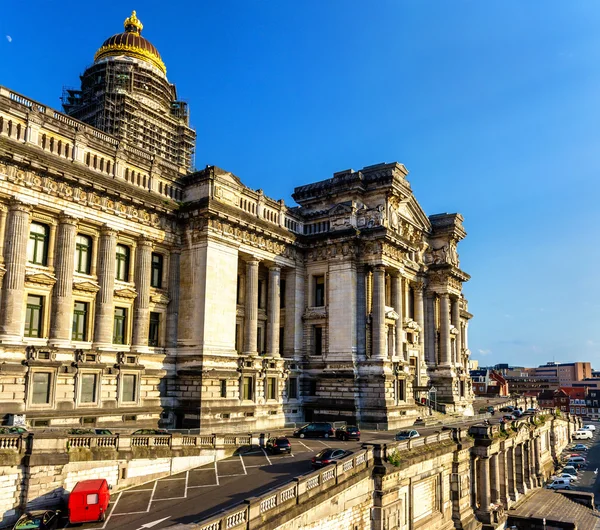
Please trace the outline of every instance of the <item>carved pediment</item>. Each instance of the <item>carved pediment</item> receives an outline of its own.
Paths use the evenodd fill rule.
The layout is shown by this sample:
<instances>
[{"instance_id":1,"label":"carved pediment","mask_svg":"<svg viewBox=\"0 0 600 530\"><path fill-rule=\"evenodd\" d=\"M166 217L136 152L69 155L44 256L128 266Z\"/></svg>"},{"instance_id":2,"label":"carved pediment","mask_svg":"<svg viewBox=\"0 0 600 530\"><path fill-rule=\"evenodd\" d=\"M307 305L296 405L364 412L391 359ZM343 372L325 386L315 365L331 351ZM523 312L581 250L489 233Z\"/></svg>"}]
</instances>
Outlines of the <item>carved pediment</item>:
<instances>
[{"instance_id":1,"label":"carved pediment","mask_svg":"<svg viewBox=\"0 0 600 530\"><path fill-rule=\"evenodd\" d=\"M73 285L73 289L76 291L93 294L99 291L100 287L97 283L90 280L74 280Z\"/></svg>"},{"instance_id":2,"label":"carved pediment","mask_svg":"<svg viewBox=\"0 0 600 530\"><path fill-rule=\"evenodd\" d=\"M408 332L419 332L422 330L421 329L417 322L412 319L408 317L407 316L404 320L403 325L403 329Z\"/></svg>"},{"instance_id":3,"label":"carved pediment","mask_svg":"<svg viewBox=\"0 0 600 530\"><path fill-rule=\"evenodd\" d=\"M151 293L150 299L153 303L161 305L166 305L170 302L170 298L166 293L162 292L156 292L152 294Z\"/></svg>"},{"instance_id":4,"label":"carved pediment","mask_svg":"<svg viewBox=\"0 0 600 530\"><path fill-rule=\"evenodd\" d=\"M399 316L397 312L391 307L386 306L385 309L385 317L386 319L397 320L399 319Z\"/></svg>"},{"instance_id":5,"label":"carved pediment","mask_svg":"<svg viewBox=\"0 0 600 530\"><path fill-rule=\"evenodd\" d=\"M340 203L334 206L329 210L329 214L331 217L338 216L350 215L353 211L353 205L351 201L345 201L347 202Z\"/></svg>"},{"instance_id":6,"label":"carved pediment","mask_svg":"<svg viewBox=\"0 0 600 530\"><path fill-rule=\"evenodd\" d=\"M303 320L318 319L323 319L327 317L327 307L308 307L305 312L303 316Z\"/></svg>"},{"instance_id":7,"label":"carved pediment","mask_svg":"<svg viewBox=\"0 0 600 530\"><path fill-rule=\"evenodd\" d=\"M137 297L137 293L134 288L128 287L119 287L114 289L114 293L115 297L127 300L133 300Z\"/></svg>"},{"instance_id":8,"label":"carved pediment","mask_svg":"<svg viewBox=\"0 0 600 530\"><path fill-rule=\"evenodd\" d=\"M25 279L26 283L48 286L53 286L56 282L56 277L48 273L43 271L37 272L27 272Z\"/></svg>"}]
</instances>

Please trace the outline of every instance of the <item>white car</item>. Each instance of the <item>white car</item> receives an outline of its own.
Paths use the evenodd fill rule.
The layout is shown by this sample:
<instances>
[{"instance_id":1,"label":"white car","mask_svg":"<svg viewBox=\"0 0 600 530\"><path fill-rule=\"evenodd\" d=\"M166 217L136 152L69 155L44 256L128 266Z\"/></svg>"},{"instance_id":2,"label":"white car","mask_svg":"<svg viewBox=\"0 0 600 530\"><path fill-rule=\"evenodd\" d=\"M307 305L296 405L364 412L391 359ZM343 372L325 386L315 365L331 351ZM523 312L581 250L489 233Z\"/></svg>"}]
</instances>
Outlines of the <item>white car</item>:
<instances>
[{"instance_id":1,"label":"white car","mask_svg":"<svg viewBox=\"0 0 600 530\"><path fill-rule=\"evenodd\" d=\"M573 433L573 439L578 440L587 439L591 439L593 438L593 434L591 430L578 430Z\"/></svg>"},{"instance_id":2,"label":"white car","mask_svg":"<svg viewBox=\"0 0 600 530\"><path fill-rule=\"evenodd\" d=\"M577 477L572 475L564 472L552 477L551 478L552 481L559 479L563 479L570 480L570 482L574 482L577 481Z\"/></svg>"},{"instance_id":3,"label":"white car","mask_svg":"<svg viewBox=\"0 0 600 530\"><path fill-rule=\"evenodd\" d=\"M551 489L571 489L571 481L567 479L558 478L546 485L546 488Z\"/></svg>"},{"instance_id":4,"label":"white car","mask_svg":"<svg viewBox=\"0 0 600 530\"><path fill-rule=\"evenodd\" d=\"M595 425L589 424L587 424L583 426L582 429L583 430L595 431L596 429Z\"/></svg>"}]
</instances>

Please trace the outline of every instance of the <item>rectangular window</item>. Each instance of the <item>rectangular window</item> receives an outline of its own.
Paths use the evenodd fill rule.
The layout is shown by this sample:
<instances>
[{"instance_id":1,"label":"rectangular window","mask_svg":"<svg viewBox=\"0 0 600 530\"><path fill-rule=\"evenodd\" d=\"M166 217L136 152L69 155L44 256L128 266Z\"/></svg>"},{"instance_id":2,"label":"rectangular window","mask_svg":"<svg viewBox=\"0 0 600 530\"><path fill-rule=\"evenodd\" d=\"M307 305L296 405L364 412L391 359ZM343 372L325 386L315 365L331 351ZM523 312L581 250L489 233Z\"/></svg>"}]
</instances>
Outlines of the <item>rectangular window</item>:
<instances>
[{"instance_id":1,"label":"rectangular window","mask_svg":"<svg viewBox=\"0 0 600 530\"><path fill-rule=\"evenodd\" d=\"M286 280L281 278L280 283L280 308L285 308L285 302L286 284Z\"/></svg>"},{"instance_id":2,"label":"rectangular window","mask_svg":"<svg viewBox=\"0 0 600 530\"><path fill-rule=\"evenodd\" d=\"M113 342L115 344L126 344L126 331L127 309L125 308L116 307L114 311L114 319Z\"/></svg>"},{"instance_id":3,"label":"rectangular window","mask_svg":"<svg viewBox=\"0 0 600 530\"><path fill-rule=\"evenodd\" d=\"M27 337L42 337L43 309L44 296L28 295L27 300L24 335Z\"/></svg>"},{"instance_id":4,"label":"rectangular window","mask_svg":"<svg viewBox=\"0 0 600 530\"><path fill-rule=\"evenodd\" d=\"M235 331L235 349L237 352L241 352L242 339L241 334L241 326L240 324L236 324Z\"/></svg>"},{"instance_id":5,"label":"rectangular window","mask_svg":"<svg viewBox=\"0 0 600 530\"><path fill-rule=\"evenodd\" d=\"M31 263L46 266L47 264L48 243L49 235L49 228L45 225L37 223L31 223L30 228L30 234L28 244L28 261Z\"/></svg>"},{"instance_id":6,"label":"rectangular window","mask_svg":"<svg viewBox=\"0 0 600 530\"><path fill-rule=\"evenodd\" d=\"M313 352L314 355L322 355L323 351L323 328L320 326L313 326L313 337L314 341Z\"/></svg>"},{"instance_id":7,"label":"rectangular window","mask_svg":"<svg viewBox=\"0 0 600 530\"><path fill-rule=\"evenodd\" d=\"M314 276L314 307L321 307L325 305L325 279L324 275Z\"/></svg>"},{"instance_id":8,"label":"rectangular window","mask_svg":"<svg viewBox=\"0 0 600 530\"><path fill-rule=\"evenodd\" d=\"M309 383L309 395L312 396L316 396L317 394L317 381L315 380L310 380Z\"/></svg>"},{"instance_id":9,"label":"rectangular window","mask_svg":"<svg viewBox=\"0 0 600 530\"><path fill-rule=\"evenodd\" d=\"M122 402L135 402L137 394L137 376L134 374L122 374L122 387L121 398Z\"/></svg>"},{"instance_id":10,"label":"rectangular window","mask_svg":"<svg viewBox=\"0 0 600 530\"><path fill-rule=\"evenodd\" d=\"M290 377L288 381L288 399L297 399L298 397L298 379L295 377Z\"/></svg>"},{"instance_id":11,"label":"rectangular window","mask_svg":"<svg viewBox=\"0 0 600 530\"><path fill-rule=\"evenodd\" d=\"M254 398L253 378L251 377L244 377L243 380L243 399L246 400L253 400Z\"/></svg>"},{"instance_id":12,"label":"rectangular window","mask_svg":"<svg viewBox=\"0 0 600 530\"><path fill-rule=\"evenodd\" d=\"M78 234L76 238L75 265L75 271L84 274L90 274L92 241L89 236L81 235Z\"/></svg>"},{"instance_id":13,"label":"rectangular window","mask_svg":"<svg viewBox=\"0 0 600 530\"><path fill-rule=\"evenodd\" d=\"M160 317L160 313L154 312L150 312L149 331L148 341L148 345L156 347L159 346Z\"/></svg>"},{"instance_id":14,"label":"rectangular window","mask_svg":"<svg viewBox=\"0 0 600 530\"><path fill-rule=\"evenodd\" d=\"M162 288L163 266L163 255L156 253L152 253L152 259L151 282L151 286L155 288Z\"/></svg>"},{"instance_id":15,"label":"rectangular window","mask_svg":"<svg viewBox=\"0 0 600 530\"><path fill-rule=\"evenodd\" d=\"M267 399L272 400L278 399L277 398L277 378L267 378Z\"/></svg>"},{"instance_id":16,"label":"rectangular window","mask_svg":"<svg viewBox=\"0 0 600 530\"><path fill-rule=\"evenodd\" d=\"M84 373L81 376L80 403L96 403L97 378L98 380L97 374Z\"/></svg>"},{"instance_id":17,"label":"rectangular window","mask_svg":"<svg viewBox=\"0 0 600 530\"><path fill-rule=\"evenodd\" d=\"M227 381L225 380L220 380L220 394L221 398L226 398L227 396Z\"/></svg>"},{"instance_id":18,"label":"rectangular window","mask_svg":"<svg viewBox=\"0 0 600 530\"><path fill-rule=\"evenodd\" d=\"M130 250L128 246L122 245L117 245L116 248L115 276L117 280L128 282L129 280L129 270Z\"/></svg>"},{"instance_id":19,"label":"rectangular window","mask_svg":"<svg viewBox=\"0 0 600 530\"><path fill-rule=\"evenodd\" d=\"M86 341L87 339L88 304L89 303L76 301L74 304L72 333L72 341Z\"/></svg>"},{"instance_id":20,"label":"rectangular window","mask_svg":"<svg viewBox=\"0 0 600 530\"><path fill-rule=\"evenodd\" d=\"M50 404L51 388L52 374L47 372L35 372L33 375L31 399L33 404Z\"/></svg>"},{"instance_id":21,"label":"rectangular window","mask_svg":"<svg viewBox=\"0 0 600 530\"><path fill-rule=\"evenodd\" d=\"M284 339L285 335L284 331L284 327L280 327L279 332L279 351L282 352L284 351Z\"/></svg>"}]
</instances>

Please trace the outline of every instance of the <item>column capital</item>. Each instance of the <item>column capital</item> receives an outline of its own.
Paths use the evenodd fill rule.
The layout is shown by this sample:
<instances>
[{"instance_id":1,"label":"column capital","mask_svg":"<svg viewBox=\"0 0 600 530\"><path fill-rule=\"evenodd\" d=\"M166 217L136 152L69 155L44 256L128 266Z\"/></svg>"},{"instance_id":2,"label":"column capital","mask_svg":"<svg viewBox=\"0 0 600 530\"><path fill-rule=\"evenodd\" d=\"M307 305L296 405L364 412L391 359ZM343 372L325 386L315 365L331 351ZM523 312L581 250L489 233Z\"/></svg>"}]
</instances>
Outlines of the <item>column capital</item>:
<instances>
[{"instance_id":1,"label":"column capital","mask_svg":"<svg viewBox=\"0 0 600 530\"><path fill-rule=\"evenodd\" d=\"M58 216L59 224L61 224L74 226L78 226L79 222L79 219L75 217L64 212L63 212Z\"/></svg>"},{"instance_id":2,"label":"column capital","mask_svg":"<svg viewBox=\"0 0 600 530\"><path fill-rule=\"evenodd\" d=\"M252 257L244 260L247 265L253 266L257 266L259 265L261 261L260 259L255 257Z\"/></svg>"},{"instance_id":3,"label":"column capital","mask_svg":"<svg viewBox=\"0 0 600 530\"><path fill-rule=\"evenodd\" d=\"M108 225L103 225L100 231L103 236L116 237L118 233L118 231Z\"/></svg>"},{"instance_id":4,"label":"column capital","mask_svg":"<svg viewBox=\"0 0 600 530\"><path fill-rule=\"evenodd\" d=\"M281 272L281 266L277 265L273 265L269 267L269 271L272 272L277 273Z\"/></svg>"},{"instance_id":5,"label":"column capital","mask_svg":"<svg viewBox=\"0 0 600 530\"><path fill-rule=\"evenodd\" d=\"M420 280L411 281L410 283L412 288L416 290L417 291L423 291L425 285L423 281L419 279Z\"/></svg>"},{"instance_id":6,"label":"column capital","mask_svg":"<svg viewBox=\"0 0 600 530\"><path fill-rule=\"evenodd\" d=\"M18 211L30 214L33 206L24 202L16 198L12 198L9 202L9 211Z\"/></svg>"},{"instance_id":7,"label":"column capital","mask_svg":"<svg viewBox=\"0 0 600 530\"><path fill-rule=\"evenodd\" d=\"M385 265L381 264L378 264L373 266L373 271L376 272L381 272L385 273L386 272L386 268Z\"/></svg>"},{"instance_id":8,"label":"column capital","mask_svg":"<svg viewBox=\"0 0 600 530\"><path fill-rule=\"evenodd\" d=\"M146 236L142 235L142 236L138 237L136 241L138 247L148 247L152 248L154 245L154 241Z\"/></svg>"}]
</instances>

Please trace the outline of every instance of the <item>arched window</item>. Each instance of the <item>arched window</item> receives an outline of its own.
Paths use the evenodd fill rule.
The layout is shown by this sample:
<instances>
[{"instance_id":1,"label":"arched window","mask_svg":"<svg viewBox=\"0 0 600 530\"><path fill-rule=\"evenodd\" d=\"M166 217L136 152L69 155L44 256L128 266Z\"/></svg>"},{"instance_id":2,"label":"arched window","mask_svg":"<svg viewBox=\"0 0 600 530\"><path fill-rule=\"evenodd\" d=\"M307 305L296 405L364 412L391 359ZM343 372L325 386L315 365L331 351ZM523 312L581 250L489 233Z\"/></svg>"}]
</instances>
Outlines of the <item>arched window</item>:
<instances>
[{"instance_id":1,"label":"arched window","mask_svg":"<svg viewBox=\"0 0 600 530\"><path fill-rule=\"evenodd\" d=\"M47 264L48 245L49 233L49 226L42 224L33 222L30 226L30 234L28 244L28 261L31 263L46 266Z\"/></svg>"}]
</instances>

